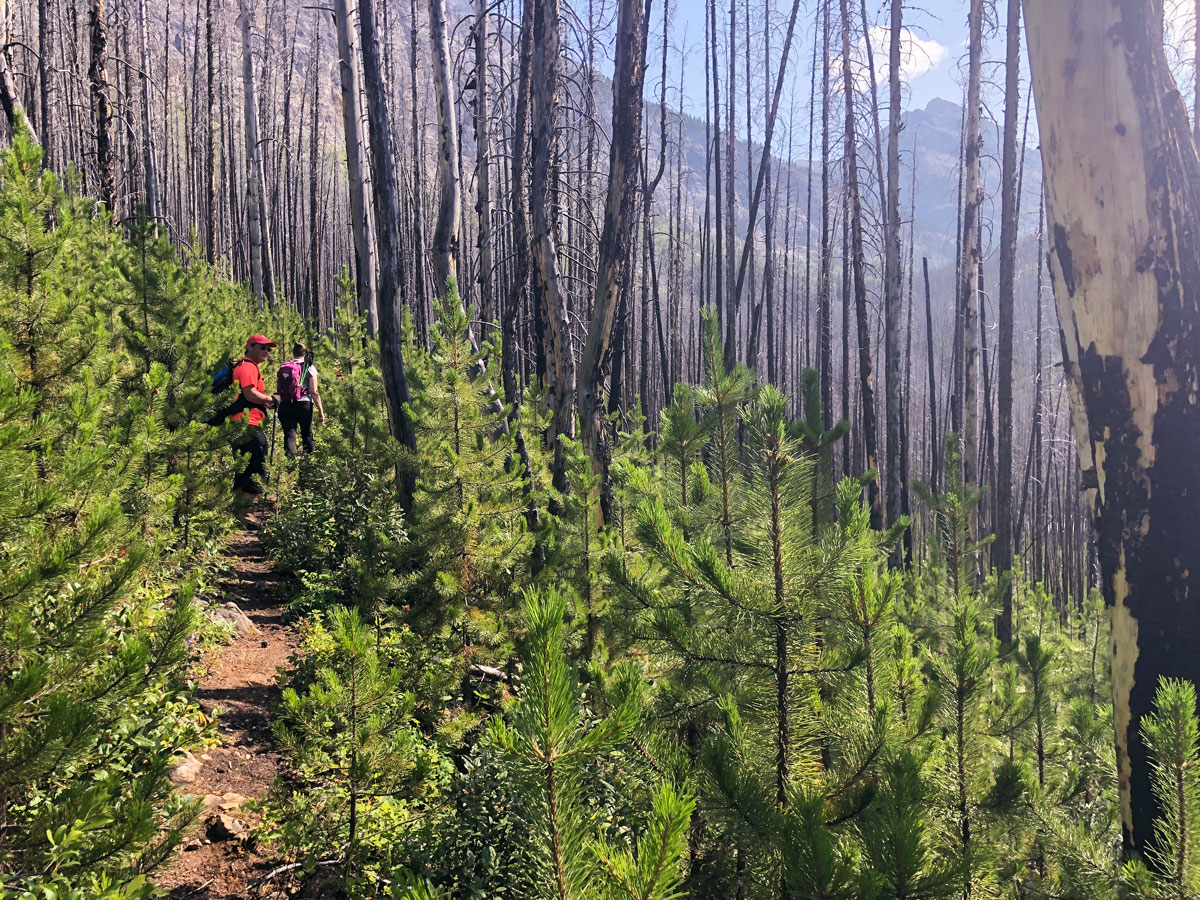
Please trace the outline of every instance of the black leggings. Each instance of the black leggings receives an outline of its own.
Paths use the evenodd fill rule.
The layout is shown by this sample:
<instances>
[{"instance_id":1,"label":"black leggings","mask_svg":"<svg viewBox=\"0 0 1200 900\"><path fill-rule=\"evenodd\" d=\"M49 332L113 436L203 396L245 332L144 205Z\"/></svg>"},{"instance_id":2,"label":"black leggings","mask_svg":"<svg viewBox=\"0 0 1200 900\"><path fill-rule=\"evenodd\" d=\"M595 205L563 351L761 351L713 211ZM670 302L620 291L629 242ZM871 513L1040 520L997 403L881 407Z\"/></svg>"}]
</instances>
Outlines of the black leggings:
<instances>
[{"instance_id":1,"label":"black leggings","mask_svg":"<svg viewBox=\"0 0 1200 900\"><path fill-rule=\"evenodd\" d=\"M300 433L306 453L312 453L314 449L313 430L312 432L313 404L308 399L292 403L281 404L278 410L279 421L284 431L285 441L285 452L289 458L295 458L297 450L297 428Z\"/></svg>"},{"instance_id":2,"label":"black leggings","mask_svg":"<svg viewBox=\"0 0 1200 900\"><path fill-rule=\"evenodd\" d=\"M261 489L254 480L255 476L265 478L266 474L265 466L268 450L268 439L262 426L246 426L243 436L234 443L233 448L237 453L248 455L249 459L246 468L233 479L235 488L250 493L259 493Z\"/></svg>"}]
</instances>

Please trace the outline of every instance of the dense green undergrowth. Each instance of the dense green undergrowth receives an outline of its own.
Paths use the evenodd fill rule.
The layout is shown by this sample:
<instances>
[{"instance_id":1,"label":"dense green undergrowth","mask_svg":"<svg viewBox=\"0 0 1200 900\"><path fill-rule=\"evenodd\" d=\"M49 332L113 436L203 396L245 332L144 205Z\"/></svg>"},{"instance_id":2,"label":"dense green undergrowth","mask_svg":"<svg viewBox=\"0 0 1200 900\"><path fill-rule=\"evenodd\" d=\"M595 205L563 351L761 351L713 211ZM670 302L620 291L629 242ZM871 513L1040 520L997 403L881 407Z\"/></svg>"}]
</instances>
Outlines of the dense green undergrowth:
<instances>
[{"instance_id":1,"label":"dense green undergrowth","mask_svg":"<svg viewBox=\"0 0 1200 900\"><path fill-rule=\"evenodd\" d=\"M167 859L194 810L173 792L167 777L176 749L204 742L209 725L194 702L188 680L191 649L210 635L203 609L219 571L224 536L232 521L228 505L231 459L228 434L200 423L211 407L209 370L263 322L255 320L247 295L211 267L180 253L143 222L114 227L110 216L41 168L39 151L23 139L0 157L0 583L0 897L89 898L143 897L153 890L148 878Z\"/></svg>"},{"instance_id":2,"label":"dense green undergrowth","mask_svg":"<svg viewBox=\"0 0 1200 900\"><path fill-rule=\"evenodd\" d=\"M1058 610L1045 591L1013 572L1015 644L1000 647L992 628L1000 577L980 571L980 540L968 527L978 496L960 483L952 445L941 492L920 491L933 529L901 572L886 565L896 536L870 530L857 478L833 483L829 455L846 426L822 431L815 379L806 374L802 421L789 421L787 398L722 365L715 322L706 323L703 383L678 387L655 435L635 416L614 423L613 520L597 532L597 482L578 443L564 441L567 493L552 489L538 395L497 410L499 348L487 329L476 351L452 285L426 350L406 335L419 456L408 458L390 437L376 346L350 311L349 284L337 325L315 347L329 420L312 455L273 467L279 508L266 534L276 566L294 575L292 606L304 640L276 719L277 740L295 766L274 788L259 839L298 863L312 891L358 898L688 898L1191 897L1200 889L1196 860L1198 727L1192 686L1162 684L1156 716L1142 723L1156 758L1155 788L1165 809L1158 858L1121 865L1103 603ZM0 665L0 897L142 898L192 813L166 780L175 750L206 739L188 684L189 642L204 638L202 613L228 525L229 433L203 426L210 367L254 330L285 340L302 332L292 317L261 315L219 272L175 250L143 223L122 226L41 171L36 151L21 141L0 162ZM398 472L416 472L412 513L403 515L397 497Z\"/></svg>"},{"instance_id":3,"label":"dense green undergrowth","mask_svg":"<svg viewBox=\"0 0 1200 900\"><path fill-rule=\"evenodd\" d=\"M323 351L357 374L327 387L336 416L282 500L270 533L276 559L299 575L295 608L307 616L306 653L281 712L278 732L299 765L299 780L277 786L272 835L328 891L354 897L553 898L628 897L853 898L1186 896L1196 884L1191 855L1195 703L1186 686L1166 685L1160 700L1160 792L1180 814L1163 829L1184 832L1178 878L1120 862L1107 661L1107 618L1097 595L1082 609L1057 609L1046 591L1013 572L1016 641L1001 648L992 630L1001 578L980 571L982 542L968 526L981 495L962 486L952 442L941 493L920 489L933 530L903 572L886 565L895 537L870 530L858 480L832 483L829 451L846 429L822 432L815 377L805 377L804 421L788 421L786 398L741 370L723 369L715 323L707 324L704 383L679 387L656 436L635 418L620 425L613 466L615 518L596 533L596 482L578 444L565 442L571 492L555 494L538 439L544 424L533 394L518 408L495 412L495 345L473 352L454 291L442 303L430 351L409 343L419 459L407 460L388 439L375 352L350 323ZM408 519L396 515L395 472L415 465L418 493ZM1184 807L1169 797L1184 784Z\"/></svg>"}]
</instances>

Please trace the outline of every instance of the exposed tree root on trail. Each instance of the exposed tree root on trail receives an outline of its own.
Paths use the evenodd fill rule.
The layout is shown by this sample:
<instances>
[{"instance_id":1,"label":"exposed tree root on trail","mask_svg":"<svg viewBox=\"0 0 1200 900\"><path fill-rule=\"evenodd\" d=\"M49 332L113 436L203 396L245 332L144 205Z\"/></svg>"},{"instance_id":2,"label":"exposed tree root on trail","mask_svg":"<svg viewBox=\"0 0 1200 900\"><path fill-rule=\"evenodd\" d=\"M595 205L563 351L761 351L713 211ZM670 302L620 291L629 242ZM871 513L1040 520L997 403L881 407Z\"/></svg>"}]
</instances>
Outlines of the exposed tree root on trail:
<instances>
[{"instance_id":1,"label":"exposed tree root on trail","mask_svg":"<svg viewBox=\"0 0 1200 900\"><path fill-rule=\"evenodd\" d=\"M231 643L212 652L204 660L206 670L196 694L206 713L219 708L220 745L177 767L173 777L182 792L202 798L205 808L169 866L154 880L174 900L212 900L248 897L273 897L282 888L278 882L254 884L280 863L257 846L252 836L257 817L242 807L247 800L264 800L283 762L272 741L271 714L281 695L275 678L279 669L287 666L297 643L294 628L285 624L282 591L256 531L236 534L229 545L236 569L222 585L222 602L232 600L255 627L250 633L236 635Z\"/></svg>"}]
</instances>

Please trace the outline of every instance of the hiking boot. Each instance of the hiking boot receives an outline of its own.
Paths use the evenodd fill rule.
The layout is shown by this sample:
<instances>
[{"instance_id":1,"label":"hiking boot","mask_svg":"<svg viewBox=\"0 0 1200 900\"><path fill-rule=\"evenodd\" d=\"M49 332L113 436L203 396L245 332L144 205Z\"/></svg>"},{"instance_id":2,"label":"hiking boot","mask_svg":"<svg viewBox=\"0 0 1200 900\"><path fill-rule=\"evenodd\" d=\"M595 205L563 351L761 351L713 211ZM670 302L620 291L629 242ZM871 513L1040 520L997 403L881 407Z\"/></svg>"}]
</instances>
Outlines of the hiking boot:
<instances>
[{"instance_id":1,"label":"hiking boot","mask_svg":"<svg viewBox=\"0 0 1200 900\"><path fill-rule=\"evenodd\" d=\"M264 494L264 488L255 481L253 477L245 477L247 478L235 480L235 490L240 493L251 496L258 496Z\"/></svg>"}]
</instances>

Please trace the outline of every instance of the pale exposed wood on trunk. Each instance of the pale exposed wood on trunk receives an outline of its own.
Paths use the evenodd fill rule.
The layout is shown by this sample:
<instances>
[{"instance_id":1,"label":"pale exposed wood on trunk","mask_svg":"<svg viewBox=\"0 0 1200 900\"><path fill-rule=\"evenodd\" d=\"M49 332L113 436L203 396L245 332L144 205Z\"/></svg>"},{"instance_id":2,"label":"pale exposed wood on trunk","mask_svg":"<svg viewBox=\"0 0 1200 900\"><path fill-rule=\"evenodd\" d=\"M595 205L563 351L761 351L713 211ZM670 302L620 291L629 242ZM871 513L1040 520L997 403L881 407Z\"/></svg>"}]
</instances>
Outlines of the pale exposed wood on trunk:
<instances>
[{"instance_id":1,"label":"pale exposed wood on trunk","mask_svg":"<svg viewBox=\"0 0 1200 900\"><path fill-rule=\"evenodd\" d=\"M0 103L13 135L24 130L32 140L36 139L28 120L21 95L16 86L8 50L9 37L7 30L9 19L8 0L0 0L0 25L4 30L4 41L0 51Z\"/></svg>"},{"instance_id":2,"label":"pale exposed wood on trunk","mask_svg":"<svg viewBox=\"0 0 1200 900\"><path fill-rule=\"evenodd\" d=\"M449 40L446 25L445 0L429 0L430 43L433 66L433 78L439 127L438 168L440 189L437 219L432 237L432 253L436 292L440 295L446 290L448 278L457 278L460 227L461 221L461 194L457 115L453 86L451 82Z\"/></svg>"},{"instance_id":3,"label":"pale exposed wood on trunk","mask_svg":"<svg viewBox=\"0 0 1200 900\"><path fill-rule=\"evenodd\" d=\"M1200 621L1194 612L1200 573L1200 521L1194 502L1200 494L1200 457L1194 449L1200 421L1200 165L1185 106L1167 66L1160 24L1150 4L1128 0L1026 0L1024 8L1045 178L1051 276L1063 334L1064 362L1085 486L1094 500L1102 587L1112 617L1112 683L1120 803L1125 847L1144 852L1156 842L1152 822L1159 811L1151 789L1151 772L1138 720L1150 711L1159 677L1168 676L1200 682Z\"/></svg>"}]
</instances>

